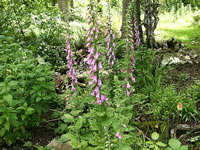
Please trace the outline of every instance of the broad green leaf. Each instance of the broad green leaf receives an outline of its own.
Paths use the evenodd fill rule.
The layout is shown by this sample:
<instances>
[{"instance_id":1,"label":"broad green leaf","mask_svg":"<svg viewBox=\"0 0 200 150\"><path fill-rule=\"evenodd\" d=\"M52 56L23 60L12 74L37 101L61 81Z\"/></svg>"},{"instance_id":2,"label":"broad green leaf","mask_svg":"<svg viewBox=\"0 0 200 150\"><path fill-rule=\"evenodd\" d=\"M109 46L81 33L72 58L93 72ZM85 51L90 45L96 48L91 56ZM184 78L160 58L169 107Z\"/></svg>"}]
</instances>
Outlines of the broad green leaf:
<instances>
[{"instance_id":1,"label":"broad green leaf","mask_svg":"<svg viewBox=\"0 0 200 150\"><path fill-rule=\"evenodd\" d=\"M2 112L2 113L6 111L6 106L4 105L0 105L0 112Z\"/></svg>"},{"instance_id":2,"label":"broad green leaf","mask_svg":"<svg viewBox=\"0 0 200 150\"><path fill-rule=\"evenodd\" d=\"M30 107L28 107L25 113L27 115L31 115L34 111L34 109Z\"/></svg>"},{"instance_id":3,"label":"broad green leaf","mask_svg":"<svg viewBox=\"0 0 200 150\"><path fill-rule=\"evenodd\" d=\"M16 81L11 81L7 84L11 87L16 87L18 84L18 82Z\"/></svg>"},{"instance_id":4,"label":"broad green leaf","mask_svg":"<svg viewBox=\"0 0 200 150\"><path fill-rule=\"evenodd\" d=\"M12 105L12 102L13 98L11 94L7 94L9 95L6 95L2 98L5 98L3 99L7 101L10 106Z\"/></svg>"},{"instance_id":5,"label":"broad green leaf","mask_svg":"<svg viewBox=\"0 0 200 150\"><path fill-rule=\"evenodd\" d=\"M79 118L75 125L76 128L79 129L82 127L83 123L83 118Z\"/></svg>"},{"instance_id":6,"label":"broad green leaf","mask_svg":"<svg viewBox=\"0 0 200 150\"><path fill-rule=\"evenodd\" d=\"M69 139L67 134L64 134L57 140L63 143L69 140Z\"/></svg>"},{"instance_id":7,"label":"broad green leaf","mask_svg":"<svg viewBox=\"0 0 200 150\"><path fill-rule=\"evenodd\" d=\"M155 143L152 141L146 141L146 144L151 145Z\"/></svg>"},{"instance_id":8,"label":"broad green leaf","mask_svg":"<svg viewBox=\"0 0 200 150\"><path fill-rule=\"evenodd\" d=\"M87 148L88 144L87 141L82 140L81 143L81 147L83 148Z\"/></svg>"},{"instance_id":9,"label":"broad green leaf","mask_svg":"<svg viewBox=\"0 0 200 150\"><path fill-rule=\"evenodd\" d=\"M46 64L43 58L39 57L37 57L37 60L39 64Z\"/></svg>"},{"instance_id":10,"label":"broad green leaf","mask_svg":"<svg viewBox=\"0 0 200 150\"><path fill-rule=\"evenodd\" d=\"M24 143L26 144L22 145L26 147L31 147L32 146L32 142L30 141L28 141Z\"/></svg>"},{"instance_id":11,"label":"broad green leaf","mask_svg":"<svg viewBox=\"0 0 200 150\"><path fill-rule=\"evenodd\" d=\"M0 125L4 122L4 118L2 117L0 117Z\"/></svg>"},{"instance_id":12,"label":"broad green leaf","mask_svg":"<svg viewBox=\"0 0 200 150\"><path fill-rule=\"evenodd\" d=\"M41 77L35 80L41 81L45 81L45 78L43 77Z\"/></svg>"},{"instance_id":13,"label":"broad green leaf","mask_svg":"<svg viewBox=\"0 0 200 150\"><path fill-rule=\"evenodd\" d=\"M166 147L167 145L161 142L158 142L155 144L161 147Z\"/></svg>"},{"instance_id":14,"label":"broad green leaf","mask_svg":"<svg viewBox=\"0 0 200 150\"><path fill-rule=\"evenodd\" d=\"M174 138L173 138L169 140L169 146L174 149L179 149L181 145L180 141Z\"/></svg>"},{"instance_id":15,"label":"broad green leaf","mask_svg":"<svg viewBox=\"0 0 200 150\"><path fill-rule=\"evenodd\" d=\"M150 145L149 148L151 149L155 148L155 145Z\"/></svg>"},{"instance_id":16,"label":"broad green leaf","mask_svg":"<svg viewBox=\"0 0 200 150\"><path fill-rule=\"evenodd\" d=\"M151 137L153 140L157 140L159 138L159 134L157 132L153 132L155 133L152 133Z\"/></svg>"},{"instance_id":17,"label":"broad green leaf","mask_svg":"<svg viewBox=\"0 0 200 150\"><path fill-rule=\"evenodd\" d=\"M188 150L188 146L182 146L178 149L181 150Z\"/></svg>"},{"instance_id":18,"label":"broad green leaf","mask_svg":"<svg viewBox=\"0 0 200 150\"><path fill-rule=\"evenodd\" d=\"M7 121L4 125L5 128L8 132L10 128L10 123L8 122Z\"/></svg>"},{"instance_id":19,"label":"broad green leaf","mask_svg":"<svg viewBox=\"0 0 200 150\"><path fill-rule=\"evenodd\" d=\"M0 136L3 137L6 132L6 129L5 128L1 128L0 132Z\"/></svg>"},{"instance_id":20,"label":"broad green leaf","mask_svg":"<svg viewBox=\"0 0 200 150\"><path fill-rule=\"evenodd\" d=\"M65 123L69 123L74 122L74 120L73 116L72 116L69 114L64 114L61 118Z\"/></svg>"},{"instance_id":21,"label":"broad green leaf","mask_svg":"<svg viewBox=\"0 0 200 150\"><path fill-rule=\"evenodd\" d=\"M172 148L168 147L163 150L174 150Z\"/></svg>"}]
</instances>

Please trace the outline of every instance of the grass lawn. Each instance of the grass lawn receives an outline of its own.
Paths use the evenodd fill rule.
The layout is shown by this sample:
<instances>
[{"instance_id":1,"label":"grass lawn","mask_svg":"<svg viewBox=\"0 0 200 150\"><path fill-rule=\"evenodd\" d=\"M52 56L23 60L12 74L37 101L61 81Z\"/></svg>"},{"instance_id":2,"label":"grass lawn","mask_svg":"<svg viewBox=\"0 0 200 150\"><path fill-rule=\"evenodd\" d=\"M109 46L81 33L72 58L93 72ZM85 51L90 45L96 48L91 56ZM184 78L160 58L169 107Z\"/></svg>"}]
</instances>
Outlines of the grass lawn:
<instances>
[{"instance_id":1,"label":"grass lawn","mask_svg":"<svg viewBox=\"0 0 200 150\"><path fill-rule=\"evenodd\" d=\"M199 27L192 25L192 15L190 11L188 14L185 14L177 17L177 18L173 16L177 16L172 14L171 13L160 15L160 21L158 25L158 27L156 31L156 39L161 41L166 40L173 38L179 41L183 42L188 45L186 46L189 48L200 48L200 27Z\"/></svg>"}]
</instances>

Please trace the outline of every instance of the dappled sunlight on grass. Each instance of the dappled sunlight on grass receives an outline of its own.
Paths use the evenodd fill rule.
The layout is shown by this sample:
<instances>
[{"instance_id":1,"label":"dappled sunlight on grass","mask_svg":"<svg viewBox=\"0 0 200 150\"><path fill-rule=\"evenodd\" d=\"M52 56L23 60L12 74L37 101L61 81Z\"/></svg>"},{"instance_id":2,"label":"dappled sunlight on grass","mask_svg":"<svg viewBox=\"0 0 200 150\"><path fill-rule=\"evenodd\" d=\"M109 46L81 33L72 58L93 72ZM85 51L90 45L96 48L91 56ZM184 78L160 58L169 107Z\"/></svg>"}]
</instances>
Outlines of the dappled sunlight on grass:
<instances>
[{"instance_id":1,"label":"dappled sunlight on grass","mask_svg":"<svg viewBox=\"0 0 200 150\"><path fill-rule=\"evenodd\" d=\"M192 17L193 13L191 10L187 10L187 11L181 13L183 14L177 13L175 14L171 12L163 14L160 15L160 21L158 25L158 27L156 31L156 39L161 41L166 40L173 38L179 41L186 43L189 48L199 48L200 46L200 27L194 26Z\"/></svg>"},{"instance_id":2,"label":"dappled sunlight on grass","mask_svg":"<svg viewBox=\"0 0 200 150\"><path fill-rule=\"evenodd\" d=\"M158 30L162 31L159 35L158 34L159 38L163 39L167 39L174 38L179 41L181 41L187 44L188 44L188 46L192 48L193 46L194 48L200 45L200 28L191 26L190 27L174 28L173 25L170 29L170 27L166 28L159 28Z\"/></svg>"}]
</instances>

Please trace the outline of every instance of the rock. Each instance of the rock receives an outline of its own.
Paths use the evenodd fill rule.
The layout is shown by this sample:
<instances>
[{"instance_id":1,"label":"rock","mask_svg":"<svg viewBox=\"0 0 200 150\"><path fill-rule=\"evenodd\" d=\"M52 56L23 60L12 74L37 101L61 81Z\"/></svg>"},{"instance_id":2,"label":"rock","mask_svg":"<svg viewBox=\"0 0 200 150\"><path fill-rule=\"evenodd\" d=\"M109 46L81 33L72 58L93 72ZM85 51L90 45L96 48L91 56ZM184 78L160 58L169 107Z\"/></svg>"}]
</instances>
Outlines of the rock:
<instances>
[{"instance_id":1,"label":"rock","mask_svg":"<svg viewBox=\"0 0 200 150\"><path fill-rule=\"evenodd\" d=\"M56 89L60 89L61 90L65 83L66 82L64 82L67 76L68 75L63 74L65 75L62 75L58 74L55 78L55 87Z\"/></svg>"},{"instance_id":2,"label":"rock","mask_svg":"<svg viewBox=\"0 0 200 150\"><path fill-rule=\"evenodd\" d=\"M185 58L184 56L185 60L188 60L186 61L190 60L190 56L185 56Z\"/></svg>"},{"instance_id":3,"label":"rock","mask_svg":"<svg viewBox=\"0 0 200 150\"><path fill-rule=\"evenodd\" d=\"M84 72L78 72L81 73L77 75L77 78L79 82L84 83L85 83L85 82L88 77L88 72L86 71Z\"/></svg>"},{"instance_id":4,"label":"rock","mask_svg":"<svg viewBox=\"0 0 200 150\"><path fill-rule=\"evenodd\" d=\"M59 142L55 137L47 146L51 148L51 150L73 150L71 143L69 141L64 143Z\"/></svg>"},{"instance_id":5,"label":"rock","mask_svg":"<svg viewBox=\"0 0 200 150\"><path fill-rule=\"evenodd\" d=\"M198 56L199 55L195 54L191 56L193 59L197 58Z\"/></svg>"},{"instance_id":6,"label":"rock","mask_svg":"<svg viewBox=\"0 0 200 150\"><path fill-rule=\"evenodd\" d=\"M182 64L185 62L181 60L177 57L170 56L166 56L165 54L164 58L161 63L163 64L161 65L174 64Z\"/></svg>"},{"instance_id":7,"label":"rock","mask_svg":"<svg viewBox=\"0 0 200 150\"><path fill-rule=\"evenodd\" d=\"M178 124L177 126L177 130L188 131L193 130L191 131L196 131L200 129L200 125L194 125L182 124Z\"/></svg>"}]
</instances>

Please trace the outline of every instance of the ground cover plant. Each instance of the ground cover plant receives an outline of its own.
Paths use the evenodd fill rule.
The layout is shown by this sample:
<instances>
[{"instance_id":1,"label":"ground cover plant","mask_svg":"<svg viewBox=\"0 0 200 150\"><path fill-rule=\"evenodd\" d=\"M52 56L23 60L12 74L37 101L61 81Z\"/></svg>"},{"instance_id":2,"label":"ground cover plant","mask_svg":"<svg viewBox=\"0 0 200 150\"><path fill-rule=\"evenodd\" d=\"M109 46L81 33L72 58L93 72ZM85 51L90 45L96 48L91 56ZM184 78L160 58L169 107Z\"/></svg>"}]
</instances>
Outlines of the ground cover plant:
<instances>
[{"instance_id":1,"label":"ground cover plant","mask_svg":"<svg viewBox=\"0 0 200 150\"><path fill-rule=\"evenodd\" d=\"M52 149L97 150L192 150L200 149L199 134L200 78L199 19L199 1L171 0L156 1L120 0L86 0L85 2L72 0L25 1L2 0L0 4L0 60L0 149L30 149L48 150Z\"/></svg>"}]
</instances>

